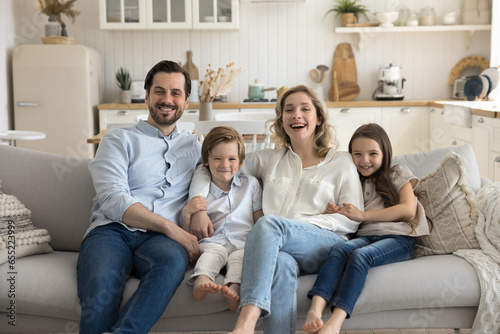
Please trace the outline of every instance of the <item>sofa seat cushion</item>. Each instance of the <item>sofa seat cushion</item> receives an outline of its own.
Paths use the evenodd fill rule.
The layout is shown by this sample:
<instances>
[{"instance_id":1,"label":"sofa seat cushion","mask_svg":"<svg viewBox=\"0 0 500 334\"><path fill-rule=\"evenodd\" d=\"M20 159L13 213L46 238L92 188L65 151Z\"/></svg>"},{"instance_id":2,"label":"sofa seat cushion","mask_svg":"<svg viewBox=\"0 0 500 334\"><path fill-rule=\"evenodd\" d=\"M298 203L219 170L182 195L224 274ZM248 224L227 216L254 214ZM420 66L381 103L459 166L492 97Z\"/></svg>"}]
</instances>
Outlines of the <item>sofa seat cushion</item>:
<instances>
[{"instance_id":1,"label":"sofa seat cushion","mask_svg":"<svg viewBox=\"0 0 500 334\"><path fill-rule=\"evenodd\" d=\"M375 312L408 309L414 309L417 318L419 309L458 307L478 307L480 297L480 288L478 278L475 270L468 262L454 255L436 255L420 257L415 259L371 268L368 274L367 280L354 309L353 318L358 314L363 314ZM310 304L307 300L307 292L314 283L316 275L311 275L298 278L300 283L298 297L299 313L305 314Z\"/></svg>"},{"instance_id":2,"label":"sofa seat cushion","mask_svg":"<svg viewBox=\"0 0 500 334\"><path fill-rule=\"evenodd\" d=\"M414 310L415 322L422 316L419 312L424 309L465 308L470 307L477 308L480 296L480 288L476 272L466 260L452 255L435 255L422 257L407 261L371 268L364 288L354 310L354 315L395 310ZM49 254L34 255L17 260L16 297L16 313L63 319L67 319L69 325L79 321L80 314L80 304L77 296L76 267L78 252L56 252ZM184 279L162 317L166 319L177 317L202 315L208 316L228 309L221 294L208 295L203 302L196 302L191 299L192 287L185 283L193 270L188 270ZM306 295L316 279L316 275L307 275L299 277L298 296L298 318L304 318L311 303ZM126 285L122 306L130 297L140 281L132 277ZM9 306L10 300L7 293L0 294L0 307L5 310ZM8 280L0 280L0 291L8 291ZM8 271L5 263L0 268L3 273ZM221 283L223 278L220 274L216 281ZM325 312L325 317L330 316L328 308Z\"/></svg>"}]
</instances>

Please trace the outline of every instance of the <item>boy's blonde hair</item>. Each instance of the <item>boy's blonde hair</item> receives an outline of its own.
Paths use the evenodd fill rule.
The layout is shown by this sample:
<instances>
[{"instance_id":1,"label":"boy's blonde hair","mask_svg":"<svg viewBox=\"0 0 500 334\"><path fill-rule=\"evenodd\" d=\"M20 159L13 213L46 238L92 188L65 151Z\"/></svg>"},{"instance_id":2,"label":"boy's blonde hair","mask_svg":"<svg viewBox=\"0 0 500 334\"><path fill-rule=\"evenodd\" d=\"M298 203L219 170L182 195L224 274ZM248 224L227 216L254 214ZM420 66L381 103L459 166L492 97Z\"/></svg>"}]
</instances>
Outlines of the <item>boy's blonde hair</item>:
<instances>
[{"instance_id":1,"label":"boy's blonde hair","mask_svg":"<svg viewBox=\"0 0 500 334\"><path fill-rule=\"evenodd\" d=\"M240 160L240 164L244 161L245 157L245 151L244 140L241 134L233 128L229 126L219 126L211 129L209 133L205 137L202 146L201 152L203 165L208 166L209 162L209 158L210 152L216 145L222 142L236 142L238 147L238 156Z\"/></svg>"}]
</instances>

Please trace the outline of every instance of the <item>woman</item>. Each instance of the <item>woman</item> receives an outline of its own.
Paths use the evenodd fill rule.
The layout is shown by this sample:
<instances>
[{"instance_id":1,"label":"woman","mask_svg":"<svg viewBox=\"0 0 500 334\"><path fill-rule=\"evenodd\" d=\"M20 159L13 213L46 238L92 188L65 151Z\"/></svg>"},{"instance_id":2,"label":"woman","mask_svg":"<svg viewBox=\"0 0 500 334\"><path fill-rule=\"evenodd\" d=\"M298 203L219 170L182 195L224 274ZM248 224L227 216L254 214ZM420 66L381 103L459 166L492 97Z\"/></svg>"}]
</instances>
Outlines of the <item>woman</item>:
<instances>
[{"instance_id":1,"label":"woman","mask_svg":"<svg viewBox=\"0 0 500 334\"><path fill-rule=\"evenodd\" d=\"M299 274L314 274L318 272L333 244L345 241L345 235L356 231L359 223L337 213L325 214L326 204L331 201L337 204L352 203L363 209L363 198L358 175L349 153L336 151L333 147L331 129L327 119L326 108L311 89L301 85L289 89L280 98L276 106L276 115L272 127L280 149L272 150L261 150L249 153L241 170L242 174L254 175L263 183L263 211L265 216L259 219L249 235L245 249L241 289L240 312L241 312L232 334L253 333L260 315L264 317L263 332L272 334L295 333L296 317L296 296L297 278ZM191 185L191 196L206 196L210 179L206 172L197 169ZM197 236L207 234L208 226L198 222L198 226L190 231ZM200 220L200 213L193 218Z\"/></svg>"}]
</instances>

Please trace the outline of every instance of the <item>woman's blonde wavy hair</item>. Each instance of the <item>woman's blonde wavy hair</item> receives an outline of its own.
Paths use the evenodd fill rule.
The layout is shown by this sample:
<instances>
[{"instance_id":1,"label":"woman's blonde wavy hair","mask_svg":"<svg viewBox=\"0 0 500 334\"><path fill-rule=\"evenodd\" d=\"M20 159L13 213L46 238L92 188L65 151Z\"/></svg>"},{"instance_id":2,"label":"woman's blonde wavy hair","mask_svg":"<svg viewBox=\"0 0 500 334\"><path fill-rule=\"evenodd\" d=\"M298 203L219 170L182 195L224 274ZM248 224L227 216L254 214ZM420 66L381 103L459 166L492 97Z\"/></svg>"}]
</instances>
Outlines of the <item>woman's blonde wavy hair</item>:
<instances>
[{"instance_id":1,"label":"woman's blonde wavy hair","mask_svg":"<svg viewBox=\"0 0 500 334\"><path fill-rule=\"evenodd\" d=\"M291 148L291 143L290 138L284 129L282 116L284 108L284 104L287 97L295 93L302 92L308 95L311 99L314 107L315 107L318 120L322 123L316 127L314 142L314 147L319 157L325 157L331 148L337 149L337 144L335 140L335 131L334 127L330 125L328 121L327 108L323 100L318 97L314 90L304 85L297 85L286 90L279 98L276 105L275 110L276 115L271 126L271 131L276 137L276 146L279 148Z\"/></svg>"}]
</instances>

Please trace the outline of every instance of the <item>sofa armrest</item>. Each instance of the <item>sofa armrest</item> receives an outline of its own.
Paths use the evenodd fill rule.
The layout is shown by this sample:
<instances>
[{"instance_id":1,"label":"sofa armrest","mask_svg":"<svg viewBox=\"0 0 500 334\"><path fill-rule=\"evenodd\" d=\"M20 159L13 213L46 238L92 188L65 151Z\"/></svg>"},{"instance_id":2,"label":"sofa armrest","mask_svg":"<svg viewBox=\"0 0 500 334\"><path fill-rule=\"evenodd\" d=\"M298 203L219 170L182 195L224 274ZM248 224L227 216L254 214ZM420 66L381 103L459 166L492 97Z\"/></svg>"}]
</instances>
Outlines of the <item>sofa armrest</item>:
<instances>
[{"instance_id":1,"label":"sofa armrest","mask_svg":"<svg viewBox=\"0 0 500 334\"><path fill-rule=\"evenodd\" d=\"M484 177L481 177L481 188L492 183L492 180L489 179Z\"/></svg>"}]
</instances>

